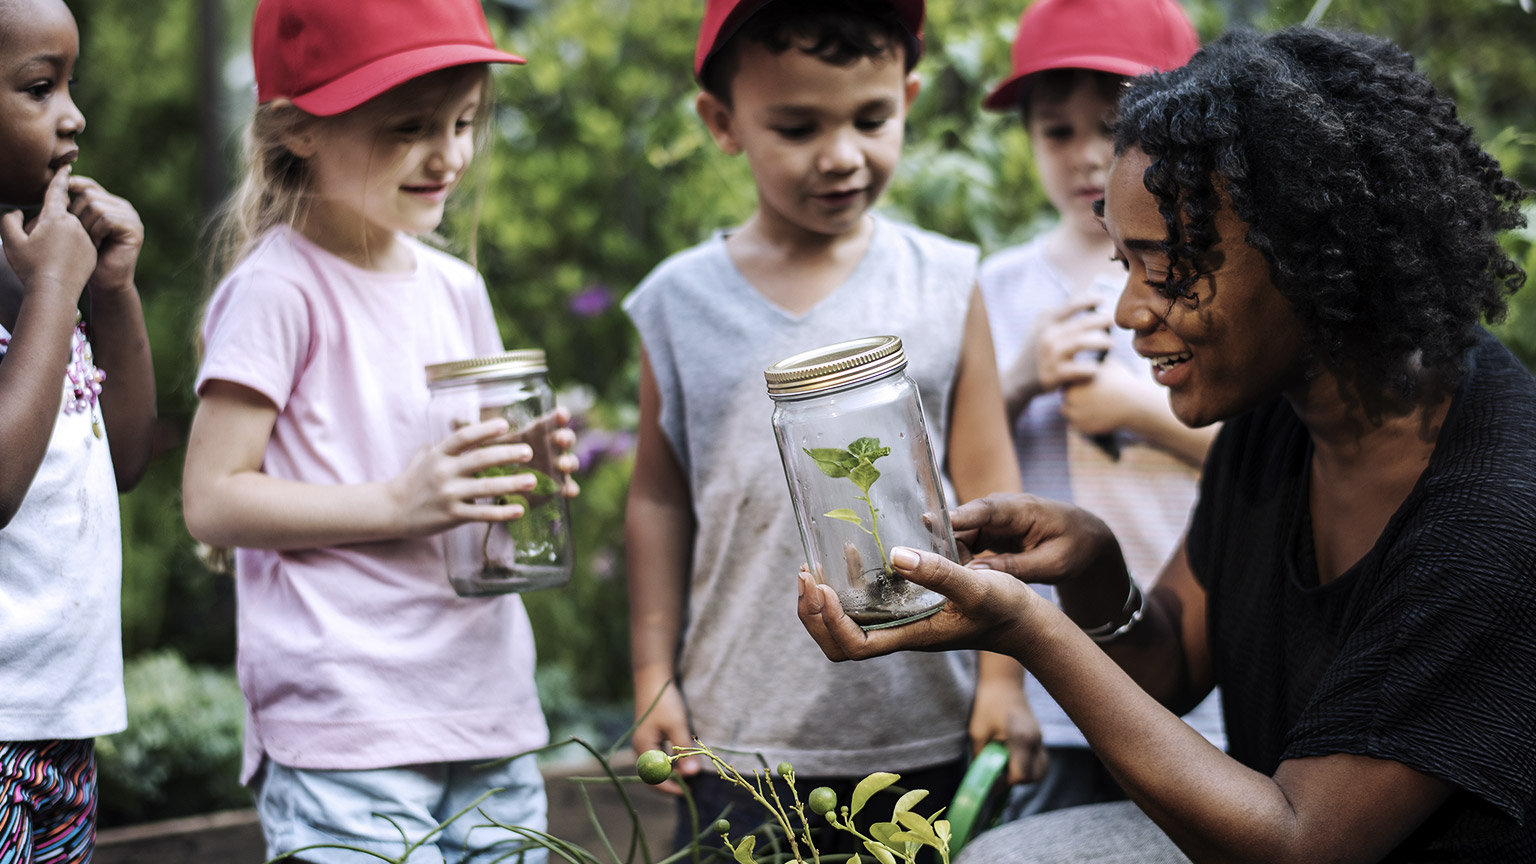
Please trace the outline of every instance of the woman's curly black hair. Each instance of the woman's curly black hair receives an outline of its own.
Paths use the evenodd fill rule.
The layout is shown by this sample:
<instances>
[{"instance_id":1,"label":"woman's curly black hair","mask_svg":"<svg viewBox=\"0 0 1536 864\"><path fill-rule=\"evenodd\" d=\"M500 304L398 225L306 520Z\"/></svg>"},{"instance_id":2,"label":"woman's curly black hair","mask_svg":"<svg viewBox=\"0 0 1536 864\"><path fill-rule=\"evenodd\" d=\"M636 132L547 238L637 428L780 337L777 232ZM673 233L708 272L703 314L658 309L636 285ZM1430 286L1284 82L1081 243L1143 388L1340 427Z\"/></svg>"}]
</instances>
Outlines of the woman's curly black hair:
<instances>
[{"instance_id":1,"label":"woman's curly black hair","mask_svg":"<svg viewBox=\"0 0 1536 864\"><path fill-rule=\"evenodd\" d=\"M1121 100L1116 130L1116 153L1139 147L1153 159L1143 178L1169 228L1165 249L1181 277L1169 290L1182 297L1193 287L1215 239L1213 217L1225 191L1239 217L1251 226L1245 240L1267 258L1274 283L1293 306L1314 356L1326 359L1366 392L1385 384L1402 398L1416 394L1415 365L1449 377L1460 373L1462 352L1473 343L1481 319L1498 319L1526 276L1497 243L1497 233L1526 223L1519 208L1526 194L1477 143L1449 100L1415 69L1412 57L1385 39L1298 26L1266 35L1234 32L1210 44L1183 68L1135 79Z\"/></svg>"}]
</instances>

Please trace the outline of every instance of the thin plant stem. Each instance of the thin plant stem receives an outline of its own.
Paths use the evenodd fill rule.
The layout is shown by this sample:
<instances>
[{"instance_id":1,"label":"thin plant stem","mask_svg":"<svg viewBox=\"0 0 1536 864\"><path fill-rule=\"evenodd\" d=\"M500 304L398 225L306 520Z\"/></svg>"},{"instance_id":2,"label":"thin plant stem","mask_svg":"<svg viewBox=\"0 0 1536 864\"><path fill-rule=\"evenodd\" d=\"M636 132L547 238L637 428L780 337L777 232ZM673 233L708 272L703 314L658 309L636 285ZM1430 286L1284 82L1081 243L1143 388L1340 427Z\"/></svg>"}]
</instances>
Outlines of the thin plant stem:
<instances>
[{"instance_id":1,"label":"thin plant stem","mask_svg":"<svg viewBox=\"0 0 1536 864\"><path fill-rule=\"evenodd\" d=\"M874 539L882 562L882 570L887 575L892 574L892 568L887 558L884 547L878 529L878 513L867 491L861 496L869 510L871 517L871 528L870 533Z\"/></svg>"}]
</instances>

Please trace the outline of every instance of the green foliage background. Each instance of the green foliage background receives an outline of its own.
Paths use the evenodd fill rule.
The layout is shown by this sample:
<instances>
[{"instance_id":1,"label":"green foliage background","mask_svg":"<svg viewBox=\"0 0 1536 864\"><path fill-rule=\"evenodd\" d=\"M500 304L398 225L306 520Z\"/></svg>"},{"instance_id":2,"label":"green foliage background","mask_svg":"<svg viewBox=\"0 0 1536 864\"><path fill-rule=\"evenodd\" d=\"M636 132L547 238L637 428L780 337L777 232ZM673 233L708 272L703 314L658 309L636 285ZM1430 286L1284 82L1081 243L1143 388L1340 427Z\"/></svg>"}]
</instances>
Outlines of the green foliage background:
<instances>
[{"instance_id":1,"label":"green foliage background","mask_svg":"<svg viewBox=\"0 0 1536 864\"><path fill-rule=\"evenodd\" d=\"M636 341L616 302L662 258L748 216L755 197L744 163L719 154L693 113L690 62L701 3L694 0L539 0L528 13L505 1L488 5L501 44L529 58L529 66L499 72L495 146L484 155L480 192L454 213L451 234L464 239L478 220L475 247L508 347L544 346L552 359L552 379L581 416L583 441L595 444L572 515L580 562L572 586L527 597L539 642L544 699L557 720L594 717L594 704L626 715L629 682L621 530L636 386ZM202 233L223 186L199 160L233 171L238 125L249 107L248 24L255 0L68 0L81 24L83 44L77 98L88 119L79 168L136 204L149 233L139 272L160 386L161 451L142 487L124 498L124 633L135 718L155 717L133 732L105 750L104 766L135 806L104 800L107 821L173 815L212 806L222 793L171 792L181 780L157 773L187 751L221 766L228 754L207 742L233 733L226 704L239 705L234 690L208 685L202 671L175 667L164 651L228 677L234 646L231 580L205 572L181 521L178 492L182 444L192 410L196 326L208 282ZM1050 219L1030 166L1027 140L1014 117L979 112L980 97L1008 68L1008 43L1024 0L936 0L930 4L924 90L911 114L907 150L885 207L901 217L995 250L1030 235ZM1387 35L1415 54L1505 166L1528 186L1536 186L1536 19L1514 0L1285 0L1184 0L1205 39L1238 22L1266 29L1297 22L1326 4L1323 23ZM1499 334L1530 364L1536 363L1536 288L1519 294ZM1536 235L1529 231L1508 240L1530 269L1536 266ZM199 106L200 93L223 99L218 111ZM215 36L209 48L198 35L203 23Z\"/></svg>"}]
</instances>

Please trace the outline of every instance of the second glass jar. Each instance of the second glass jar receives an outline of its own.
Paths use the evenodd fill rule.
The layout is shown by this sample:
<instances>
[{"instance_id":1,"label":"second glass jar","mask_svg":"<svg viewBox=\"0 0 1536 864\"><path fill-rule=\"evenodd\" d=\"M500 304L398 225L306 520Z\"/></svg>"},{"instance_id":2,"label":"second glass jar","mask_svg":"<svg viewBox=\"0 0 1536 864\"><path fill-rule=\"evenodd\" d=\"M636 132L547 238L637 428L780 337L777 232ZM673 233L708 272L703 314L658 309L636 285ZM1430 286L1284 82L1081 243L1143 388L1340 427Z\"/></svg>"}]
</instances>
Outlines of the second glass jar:
<instances>
[{"instance_id":1,"label":"second glass jar","mask_svg":"<svg viewBox=\"0 0 1536 864\"><path fill-rule=\"evenodd\" d=\"M528 591L566 584L571 576L572 549L567 502L561 491L561 477L555 465L557 450L553 443L555 399L546 379L545 353L541 350L521 350L490 356L427 366L426 373L431 396L427 417L435 443L463 427L499 417L508 420L509 434L495 443L525 443L534 451L531 461L498 466L481 472L481 476L533 473L536 485L528 492L500 497L496 503L523 505L525 513L518 519L503 523L472 522L442 533L450 585L461 596L469 597Z\"/></svg>"},{"instance_id":2,"label":"second glass jar","mask_svg":"<svg viewBox=\"0 0 1536 864\"><path fill-rule=\"evenodd\" d=\"M846 614L866 630L892 626L921 618L942 608L944 597L897 576L889 563L889 548L900 545L927 550L958 560L938 467L929 439L917 386L905 373L907 362L899 337L879 336L838 343L783 359L765 371L768 391L775 404L772 420L809 567L817 580L835 589Z\"/></svg>"}]
</instances>

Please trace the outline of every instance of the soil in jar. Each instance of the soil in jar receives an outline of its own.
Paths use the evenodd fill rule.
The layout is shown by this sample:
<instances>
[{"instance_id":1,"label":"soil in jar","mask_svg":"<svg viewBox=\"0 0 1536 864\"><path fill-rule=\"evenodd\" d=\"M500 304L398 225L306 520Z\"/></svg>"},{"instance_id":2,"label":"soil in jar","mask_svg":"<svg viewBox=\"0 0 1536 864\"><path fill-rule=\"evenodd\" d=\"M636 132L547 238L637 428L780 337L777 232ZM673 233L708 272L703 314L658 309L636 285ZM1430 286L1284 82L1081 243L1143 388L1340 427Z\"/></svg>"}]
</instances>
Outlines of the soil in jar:
<instances>
[{"instance_id":1,"label":"soil in jar","mask_svg":"<svg viewBox=\"0 0 1536 864\"><path fill-rule=\"evenodd\" d=\"M564 584L569 579L569 569L563 565L519 564L507 567L487 561L481 569L467 578L451 580L456 593L466 597L495 595L514 592L521 593Z\"/></svg>"},{"instance_id":2,"label":"soil in jar","mask_svg":"<svg viewBox=\"0 0 1536 864\"><path fill-rule=\"evenodd\" d=\"M837 592L845 614L865 629L892 624L921 616L936 609L942 602L941 598L923 596L929 593L925 589L880 568L865 571L862 587Z\"/></svg>"}]
</instances>

